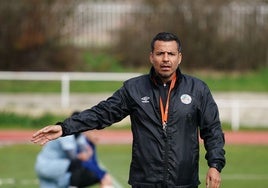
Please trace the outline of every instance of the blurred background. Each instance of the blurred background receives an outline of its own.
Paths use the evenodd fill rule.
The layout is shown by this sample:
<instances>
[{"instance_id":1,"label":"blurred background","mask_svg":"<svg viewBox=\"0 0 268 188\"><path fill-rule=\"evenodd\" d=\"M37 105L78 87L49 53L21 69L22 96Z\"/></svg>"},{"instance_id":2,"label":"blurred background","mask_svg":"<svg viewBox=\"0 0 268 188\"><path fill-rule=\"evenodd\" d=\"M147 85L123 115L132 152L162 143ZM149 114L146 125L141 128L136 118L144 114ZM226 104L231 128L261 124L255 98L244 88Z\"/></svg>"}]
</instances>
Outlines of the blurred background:
<instances>
[{"instance_id":1,"label":"blurred background","mask_svg":"<svg viewBox=\"0 0 268 188\"><path fill-rule=\"evenodd\" d=\"M36 153L41 149L37 146L29 145L27 139L33 131L47 124L53 123L63 119L73 111L88 108L111 95L126 79L148 72L150 65L148 56L150 52L150 42L153 36L162 31L172 32L178 35L182 42L183 56L183 61L181 65L182 72L201 78L209 85L219 107L224 131L237 133L246 132L268 133L268 0L169 0L165 1L153 0L47 0L40 1L32 0L0 0L0 134L0 157L1 162L0 171L0 187L38 187L33 170ZM226 172L223 177L226 183L223 187L252 187L267 187L262 182L268 182L268 174L263 161L267 156L267 144L261 144L246 146L228 144L230 167L227 166ZM114 151L108 151L110 147L102 143L99 150L106 154L102 159L122 185L120 187L127 187L128 166L130 146L125 144ZM4 137L9 130L19 137L18 132L14 133L15 129L24 132L30 132L19 143L12 138ZM125 119L116 126L108 128L117 131L129 131L129 120ZM123 169L118 169L116 161L118 152L126 153ZM260 163L251 171L247 162L251 159ZM24 168L29 169L29 174L20 173L18 169ZM12 164L18 160L23 161L19 167ZM113 165L107 157L107 152L113 159ZM200 173L205 173L205 163ZM15 158L25 155L23 159ZM122 162L118 161L119 167ZM253 154L259 152L258 156Z\"/></svg>"},{"instance_id":2,"label":"blurred background","mask_svg":"<svg viewBox=\"0 0 268 188\"><path fill-rule=\"evenodd\" d=\"M252 1L248 0L196 0L171 0L167 1L153 0L139 0L135 1L117 0L54 0L37 1L31 0L0 1L0 10L1 21L0 39L1 43L0 54L1 60L0 69L8 71L123 71L119 68L143 68L149 66L148 62L149 44L153 36L160 31L167 31L176 33L182 39L184 60L183 67L191 70L206 69L228 71L250 71L268 67L268 37L267 33L268 27L268 9L267 0L258 0Z\"/></svg>"}]
</instances>

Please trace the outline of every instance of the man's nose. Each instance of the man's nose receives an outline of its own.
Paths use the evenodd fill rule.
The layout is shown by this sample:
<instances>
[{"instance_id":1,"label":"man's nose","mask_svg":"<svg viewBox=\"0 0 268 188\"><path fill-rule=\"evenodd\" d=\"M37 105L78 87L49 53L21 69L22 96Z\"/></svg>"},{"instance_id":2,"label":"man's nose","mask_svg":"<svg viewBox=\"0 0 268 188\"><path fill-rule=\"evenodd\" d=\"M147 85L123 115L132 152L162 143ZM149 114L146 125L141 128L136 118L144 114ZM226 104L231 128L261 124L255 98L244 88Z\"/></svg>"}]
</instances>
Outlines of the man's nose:
<instances>
[{"instance_id":1,"label":"man's nose","mask_svg":"<svg viewBox=\"0 0 268 188\"><path fill-rule=\"evenodd\" d=\"M169 61L169 55L166 51L163 55L163 60L165 61Z\"/></svg>"}]
</instances>

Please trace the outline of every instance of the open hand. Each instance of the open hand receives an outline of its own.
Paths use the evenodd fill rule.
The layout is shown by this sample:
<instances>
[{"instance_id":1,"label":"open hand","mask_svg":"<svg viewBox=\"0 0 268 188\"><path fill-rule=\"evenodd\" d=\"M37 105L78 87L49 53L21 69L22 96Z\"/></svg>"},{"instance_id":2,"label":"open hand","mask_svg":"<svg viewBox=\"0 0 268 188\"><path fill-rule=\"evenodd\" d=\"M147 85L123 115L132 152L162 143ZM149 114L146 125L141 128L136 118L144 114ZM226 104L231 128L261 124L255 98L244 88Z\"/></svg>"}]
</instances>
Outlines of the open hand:
<instances>
[{"instance_id":1,"label":"open hand","mask_svg":"<svg viewBox=\"0 0 268 188\"><path fill-rule=\"evenodd\" d=\"M39 130L32 135L31 141L34 143L38 143L42 145L46 144L48 141L53 140L61 136L62 134L62 127L59 125L49 125Z\"/></svg>"}]
</instances>

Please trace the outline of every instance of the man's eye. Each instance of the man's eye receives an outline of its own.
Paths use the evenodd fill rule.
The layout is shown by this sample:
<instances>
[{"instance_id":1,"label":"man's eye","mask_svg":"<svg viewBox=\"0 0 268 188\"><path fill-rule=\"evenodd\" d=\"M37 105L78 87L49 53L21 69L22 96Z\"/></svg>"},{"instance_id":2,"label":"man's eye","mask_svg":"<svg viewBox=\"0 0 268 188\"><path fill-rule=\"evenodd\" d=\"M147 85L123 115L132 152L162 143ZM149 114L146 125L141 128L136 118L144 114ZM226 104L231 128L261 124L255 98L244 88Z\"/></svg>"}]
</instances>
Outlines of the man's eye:
<instances>
[{"instance_id":1,"label":"man's eye","mask_svg":"<svg viewBox=\"0 0 268 188\"><path fill-rule=\"evenodd\" d=\"M173 56L177 54L174 53L168 53L169 56Z\"/></svg>"}]
</instances>

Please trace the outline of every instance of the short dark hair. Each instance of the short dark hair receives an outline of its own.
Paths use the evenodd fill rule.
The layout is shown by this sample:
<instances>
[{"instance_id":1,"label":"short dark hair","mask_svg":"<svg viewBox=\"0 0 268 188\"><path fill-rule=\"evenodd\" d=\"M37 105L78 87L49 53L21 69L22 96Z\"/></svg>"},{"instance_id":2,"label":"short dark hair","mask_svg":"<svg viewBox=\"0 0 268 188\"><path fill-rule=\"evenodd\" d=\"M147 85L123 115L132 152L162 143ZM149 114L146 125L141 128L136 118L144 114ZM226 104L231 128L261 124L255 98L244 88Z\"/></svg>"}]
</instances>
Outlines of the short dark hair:
<instances>
[{"instance_id":1,"label":"short dark hair","mask_svg":"<svg viewBox=\"0 0 268 188\"><path fill-rule=\"evenodd\" d=\"M154 51L154 47L155 41L159 40L160 41L176 41L178 46L178 51L181 52L182 50L181 42L177 36L175 34L167 32L162 32L158 33L152 40L151 43L151 49L152 53Z\"/></svg>"}]
</instances>

